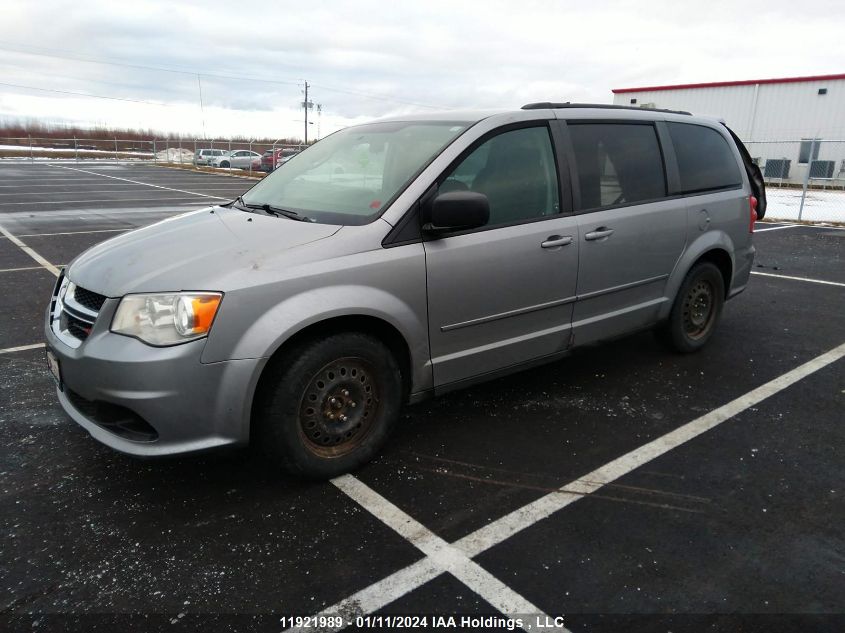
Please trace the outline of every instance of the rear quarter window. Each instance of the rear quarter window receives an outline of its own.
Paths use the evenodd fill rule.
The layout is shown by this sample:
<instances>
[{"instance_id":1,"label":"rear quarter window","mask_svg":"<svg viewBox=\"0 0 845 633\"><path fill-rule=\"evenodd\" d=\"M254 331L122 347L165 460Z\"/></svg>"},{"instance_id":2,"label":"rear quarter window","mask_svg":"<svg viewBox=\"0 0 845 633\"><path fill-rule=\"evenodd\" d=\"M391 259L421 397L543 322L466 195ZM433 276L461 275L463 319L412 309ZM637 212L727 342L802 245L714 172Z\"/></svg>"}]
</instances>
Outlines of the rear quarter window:
<instances>
[{"instance_id":1,"label":"rear quarter window","mask_svg":"<svg viewBox=\"0 0 845 633\"><path fill-rule=\"evenodd\" d=\"M668 126L678 163L682 193L697 193L715 190L736 188L742 185L741 173L736 158L729 145L727 139L714 129L699 125L669 122Z\"/></svg>"}]
</instances>

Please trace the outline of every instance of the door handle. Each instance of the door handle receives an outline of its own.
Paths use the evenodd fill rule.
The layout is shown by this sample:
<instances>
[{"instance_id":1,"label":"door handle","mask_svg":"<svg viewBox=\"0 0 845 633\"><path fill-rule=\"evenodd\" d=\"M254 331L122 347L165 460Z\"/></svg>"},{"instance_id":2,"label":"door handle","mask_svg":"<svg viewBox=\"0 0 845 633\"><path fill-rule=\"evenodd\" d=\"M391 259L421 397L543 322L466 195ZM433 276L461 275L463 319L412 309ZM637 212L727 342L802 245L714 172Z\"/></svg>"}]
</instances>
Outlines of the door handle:
<instances>
[{"instance_id":1,"label":"door handle","mask_svg":"<svg viewBox=\"0 0 845 633\"><path fill-rule=\"evenodd\" d=\"M566 236L552 235L547 238L547 240L541 243L541 247L545 249L559 247L571 244L573 240L572 236Z\"/></svg>"},{"instance_id":2,"label":"door handle","mask_svg":"<svg viewBox=\"0 0 845 633\"><path fill-rule=\"evenodd\" d=\"M602 239L611 236L615 230L604 227L600 227L595 230L591 232L586 233L584 237L588 241L593 241Z\"/></svg>"}]
</instances>

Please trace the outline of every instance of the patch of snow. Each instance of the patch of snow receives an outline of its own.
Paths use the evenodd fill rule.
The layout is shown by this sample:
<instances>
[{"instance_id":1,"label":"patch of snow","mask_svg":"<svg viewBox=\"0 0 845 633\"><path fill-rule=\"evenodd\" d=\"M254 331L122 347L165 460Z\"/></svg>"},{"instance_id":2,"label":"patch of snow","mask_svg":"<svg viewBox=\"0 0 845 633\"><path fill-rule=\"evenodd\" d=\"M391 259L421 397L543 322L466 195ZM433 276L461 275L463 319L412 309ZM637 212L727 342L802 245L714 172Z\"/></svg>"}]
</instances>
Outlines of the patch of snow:
<instances>
[{"instance_id":1,"label":"patch of snow","mask_svg":"<svg viewBox=\"0 0 845 633\"><path fill-rule=\"evenodd\" d=\"M810 221L845 222L845 191L829 191L812 189L807 191L801 220ZM802 189L768 187L766 191L767 207L765 220L798 220Z\"/></svg>"},{"instance_id":2,"label":"patch of snow","mask_svg":"<svg viewBox=\"0 0 845 633\"><path fill-rule=\"evenodd\" d=\"M73 155L77 152L72 148L59 148L36 146L31 147L27 145L26 146L16 145L0 145L0 150L5 151L18 151L24 154L28 154L31 150L35 152ZM84 149L79 148L78 153L113 155L115 154L114 150ZM150 157L153 153L141 151L130 151L118 150L118 154L123 155Z\"/></svg>"}]
</instances>

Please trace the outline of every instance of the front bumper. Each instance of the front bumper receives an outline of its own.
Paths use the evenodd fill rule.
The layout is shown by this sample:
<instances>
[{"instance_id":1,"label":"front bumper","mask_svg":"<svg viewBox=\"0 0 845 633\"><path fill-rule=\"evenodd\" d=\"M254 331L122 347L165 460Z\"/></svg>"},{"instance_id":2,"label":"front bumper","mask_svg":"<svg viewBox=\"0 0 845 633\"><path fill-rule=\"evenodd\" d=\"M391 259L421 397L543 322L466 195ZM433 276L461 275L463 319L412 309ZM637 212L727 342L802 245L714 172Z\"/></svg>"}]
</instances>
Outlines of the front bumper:
<instances>
[{"instance_id":1,"label":"front bumper","mask_svg":"<svg viewBox=\"0 0 845 633\"><path fill-rule=\"evenodd\" d=\"M96 439L116 450L138 456L159 456L198 451L226 445L247 444L249 437L249 421L255 377L258 373L260 359L237 360L203 364L200 359L206 338L170 347L153 347L133 338L111 333L108 328L119 300L107 299L89 335L78 348L71 348L57 337L50 326L49 311L45 323L46 346L59 360L63 388L57 390L59 401L68 415ZM121 432L120 428L106 423L91 412L100 409L116 410L113 404L126 409L155 430L146 436Z\"/></svg>"}]
</instances>

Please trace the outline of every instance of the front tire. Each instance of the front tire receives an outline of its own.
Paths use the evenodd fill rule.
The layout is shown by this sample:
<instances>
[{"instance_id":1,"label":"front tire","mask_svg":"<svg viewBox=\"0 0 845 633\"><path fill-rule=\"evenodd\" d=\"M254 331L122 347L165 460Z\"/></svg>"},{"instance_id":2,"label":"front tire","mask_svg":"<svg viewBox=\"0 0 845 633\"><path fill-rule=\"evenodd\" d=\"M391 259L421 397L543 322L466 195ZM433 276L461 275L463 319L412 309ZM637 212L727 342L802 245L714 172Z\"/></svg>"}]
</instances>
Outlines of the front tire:
<instances>
[{"instance_id":1,"label":"front tire","mask_svg":"<svg viewBox=\"0 0 845 633\"><path fill-rule=\"evenodd\" d=\"M335 334L303 343L276 360L263 378L255 408L253 440L271 461L292 474L315 479L327 479L352 470L372 459L384 443L396 422L402 401L402 381L399 367L392 353L382 341L368 334L351 332Z\"/></svg>"},{"instance_id":2,"label":"front tire","mask_svg":"<svg viewBox=\"0 0 845 633\"><path fill-rule=\"evenodd\" d=\"M720 269L710 262L701 262L693 267L687 275L678 292L667 322L663 324L658 332L659 336L671 349L683 353L691 353L700 350L711 338L721 315L725 300L724 282Z\"/></svg>"},{"instance_id":3,"label":"front tire","mask_svg":"<svg viewBox=\"0 0 845 633\"><path fill-rule=\"evenodd\" d=\"M220 165L221 168L228 168L230 167L230 163L227 161L223 161Z\"/></svg>"}]
</instances>

